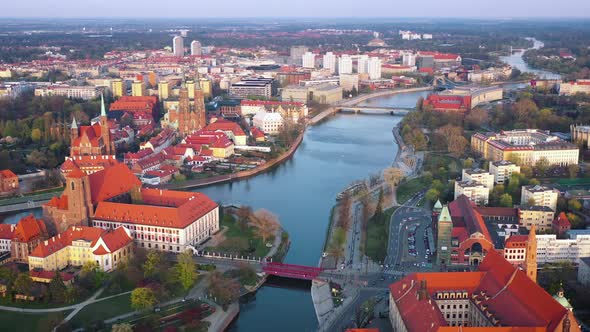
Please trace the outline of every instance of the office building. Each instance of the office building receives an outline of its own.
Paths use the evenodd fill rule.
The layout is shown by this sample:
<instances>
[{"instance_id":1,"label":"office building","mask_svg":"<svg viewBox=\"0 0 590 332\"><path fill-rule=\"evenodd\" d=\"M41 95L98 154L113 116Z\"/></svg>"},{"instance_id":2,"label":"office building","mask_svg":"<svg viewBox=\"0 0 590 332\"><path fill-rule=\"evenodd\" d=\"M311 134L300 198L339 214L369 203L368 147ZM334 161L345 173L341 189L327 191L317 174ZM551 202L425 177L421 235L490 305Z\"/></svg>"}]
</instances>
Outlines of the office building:
<instances>
[{"instance_id":1,"label":"office building","mask_svg":"<svg viewBox=\"0 0 590 332\"><path fill-rule=\"evenodd\" d=\"M191 55L195 56L199 56L202 55L202 46L200 42L195 40L191 42Z\"/></svg>"},{"instance_id":2,"label":"office building","mask_svg":"<svg viewBox=\"0 0 590 332\"><path fill-rule=\"evenodd\" d=\"M163 101L169 98L170 92L170 86L168 81L162 81L158 83L158 94L159 100Z\"/></svg>"},{"instance_id":3,"label":"office building","mask_svg":"<svg viewBox=\"0 0 590 332\"><path fill-rule=\"evenodd\" d=\"M359 75L357 74L340 74L339 77L339 84L345 92L346 91L351 91L355 88L358 92L359 86Z\"/></svg>"},{"instance_id":4,"label":"office building","mask_svg":"<svg viewBox=\"0 0 590 332\"><path fill-rule=\"evenodd\" d=\"M412 67L416 65L416 55L408 52L409 53L404 53L402 57L402 65Z\"/></svg>"},{"instance_id":5,"label":"office building","mask_svg":"<svg viewBox=\"0 0 590 332\"><path fill-rule=\"evenodd\" d=\"M250 96L257 96L264 97L268 99L272 98L272 85L273 79L267 78L248 78L231 84L229 89L229 93L231 96L243 98L247 99Z\"/></svg>"},{"instance_id":6,"label":"office building","mask_svg":"<svg viewBox=\"0 0 590 332\"><path fill-rule=\"evenodd\" d=\"M524 165L534 165L540 160L545 160L551 165L567 166L572 164L577 165L579 157L579 150L578 146L560 139L559 137L551 135L545 131L534 129L518 129L520 130L502 131L498 133L477 133L472 136L471 141L471 149L488 160L496 161L505 160L518 160L517 164Z\"/></svg>"},{"instance_id":7,"label":"office building","mask_svg":"<svg viewBox=\"0 0 590 332\"><path fill-rule=\"evenodd\" d=\"M306 53L302 55L302 67L304 68L308 68L312 69L315 68L315 54L311 52L306 52Z\"/></svg>"},{"instance_id":8,"label":"office building","mask_svg":"<svg viewBox=\"0 0 590 332\"><path fill-rule=\"evenodd\" d=\"M183 37L179 36L175 36L173 39L173 55L177 57L184 57L184 41Z\"/></svg>"},{"instance_id":9,"label":"office building","mask_svg":"<svg viewBox=\"0 0 590 332\"><path fill-rule=\"evenodd\" d=\"M341 74L351 74L353 71L353 61L352 59L349 55L345 54L339 58L338 65L338 73Z\"/></svg>"},{"instance_id":10,"label":"office building","mask_svg":"<svg viewBox=\"0 0 590 332\"><path fill-rule=\"evenodd\" d=\"M478 182L483 185L490 190L494 189L493 188L494 182L494 176L488 172L482 169L477 168L475 169L462 169L462 181L473 181Z\"/></svg>"},{"instance_id":11,"label":"office building","mask_svg":"<svg viewBox=\"0 0 590 332\"><path fill-rule=\"evenodd\" d=\"M590 126L586 125L576 125L572 124L570 126L571 138L572 142L585 146L590 149Z\"/></svg>"},{"instance_id":12,"label":"office building","mask_svg":"<svg viewBox=\"0 0 590 332\"><path fill-rule=\"evenodd\" d=\"M552 229L552 224L554 216L554 210L546 206L532 206L528 207L522 207L518 209L519 217L519 223L521 227L524 227L529 230L534 226L540 231L543 232Z\"/></svg>"},{"instance_id":13,"label":"office building","mask_svg":"<svg viewBox=\"0 0 590 332\"><path fill-rule=\"evenodd\" d=\"M579 264L581 259L586 257L590 257L590 235L584 234L578 234L566 239L558 239L555 234L549 234L545 235L537 235L536 237L538 246L537 247L537 260L538 264L554 263L566 261L575 264Z\"/></svg>"},{"instance_id":14,"label":"office building","mask_svg":"<svg viewBox=\"0 0 590 332\"><path fill-rule=\"evenodd\" d=\"M336 73L337 68L336 67L336 56L331 52L327 52L323 57L323 68L329 70L332 74Z\"/></svg>"}]
</instances>

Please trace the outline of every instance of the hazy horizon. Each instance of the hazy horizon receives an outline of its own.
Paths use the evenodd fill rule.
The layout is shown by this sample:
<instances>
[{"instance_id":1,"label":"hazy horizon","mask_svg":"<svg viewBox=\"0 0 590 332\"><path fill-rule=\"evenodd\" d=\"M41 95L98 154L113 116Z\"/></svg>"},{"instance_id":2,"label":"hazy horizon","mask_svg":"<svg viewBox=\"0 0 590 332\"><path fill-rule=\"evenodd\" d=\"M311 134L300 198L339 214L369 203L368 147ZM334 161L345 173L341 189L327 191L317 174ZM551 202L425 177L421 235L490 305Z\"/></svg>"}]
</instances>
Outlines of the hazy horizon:
<instances>
[{"instance_id":1,"label":"hazy horizon","mask_svg":"<svg viewBox=\"0 0 590 332\"><path fill-rule=\"evenodd\" d=\"M590 1L570 0L561 0L558 5L549 0L503 0L474 2L469 0L450 0L443 2L436 0L415 0L408 4L403 5L390 0L366 0L362 2L349 0L336 1L332 0L317 1L311 0L284 1L260 0L250 0L245 2L232 0L221 0L206 3L184 0L169 3L153 0L59 0L52 2L44 0L23 0L4 3L0 18L147 18L155 19L196 18L471 18L475 19L572 18L589 18Z\"/></svg>"}]
</instances>

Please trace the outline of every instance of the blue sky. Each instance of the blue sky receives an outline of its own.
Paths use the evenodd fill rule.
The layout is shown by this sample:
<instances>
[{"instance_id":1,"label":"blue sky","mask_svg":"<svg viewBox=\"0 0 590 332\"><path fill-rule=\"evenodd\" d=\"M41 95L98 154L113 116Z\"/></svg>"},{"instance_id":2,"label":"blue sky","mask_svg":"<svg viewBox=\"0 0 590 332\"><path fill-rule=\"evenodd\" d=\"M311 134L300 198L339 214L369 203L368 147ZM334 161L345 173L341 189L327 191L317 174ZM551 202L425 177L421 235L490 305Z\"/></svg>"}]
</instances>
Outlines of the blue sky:
<instances>
[{"instance_id":1,"label":"blue sky","mask_svg":"<svg viewBox=\"0 0 590 332\"><path fill-rule=\"evenodd\" d=\"M590 12L590 0L584 0L400 0L176 0L170 1L160 0L2 0L0 17L147 17L162 18L185 17L322 17L495 17L503 18L512 17L588 17Z\"/></svg>"}]
</instances>

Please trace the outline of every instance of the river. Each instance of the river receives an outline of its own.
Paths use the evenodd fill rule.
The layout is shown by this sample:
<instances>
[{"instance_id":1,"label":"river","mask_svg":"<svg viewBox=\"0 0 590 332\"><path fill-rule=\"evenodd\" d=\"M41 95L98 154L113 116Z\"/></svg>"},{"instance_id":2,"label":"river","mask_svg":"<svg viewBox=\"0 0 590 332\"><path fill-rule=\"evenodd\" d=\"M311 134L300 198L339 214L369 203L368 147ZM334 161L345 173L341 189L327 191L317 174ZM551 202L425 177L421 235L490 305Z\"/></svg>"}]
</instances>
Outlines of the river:
<instances>
[{"instance_id":1,"label":"river","mask_svg":"<svg viewBox=\"0 0 590 332\"><path fill-rule=\"evenodd\" d=\"M548 71L535 69L530 67L523 59L523 55L525 51L522 51L513 53L509 56L503 56L499 59L524 73L525 72L532 73L543 79L561 79L561 75L554 73ZM529 49L539 49L543 47L544 43L534 38L526 38L533 42L533 47Z\"/></svg>"},{"instance_id":2,"label":"river","mask_svg":"<svg viewBox=\"0 0 590 332\"><path fill-rule=\"evenodd\" d=\"M340 114L318 125L308 128L302 143L292 158L269 173L261 174L249 179L228 184L223 184L197 189L217 201L226 204L246 204L254 209L266 208L277 214L283 226L290 235L292 243L286 259L287 263L317 266L320 257L328 226L330 211L335 202L335 196L349 183L378 172L392 163L398 148L390 131L402 118L385 115L365 115ZM279 288L264 286L257 292L255 300L242 305L239 318L230 331L268 331L272 330L293 331L311 331L318 327L309 290ZM363 105L374 106L414 107L418 98L427 96L428 92L417 92L367 100Z\"/></svg>"}]
</instances>

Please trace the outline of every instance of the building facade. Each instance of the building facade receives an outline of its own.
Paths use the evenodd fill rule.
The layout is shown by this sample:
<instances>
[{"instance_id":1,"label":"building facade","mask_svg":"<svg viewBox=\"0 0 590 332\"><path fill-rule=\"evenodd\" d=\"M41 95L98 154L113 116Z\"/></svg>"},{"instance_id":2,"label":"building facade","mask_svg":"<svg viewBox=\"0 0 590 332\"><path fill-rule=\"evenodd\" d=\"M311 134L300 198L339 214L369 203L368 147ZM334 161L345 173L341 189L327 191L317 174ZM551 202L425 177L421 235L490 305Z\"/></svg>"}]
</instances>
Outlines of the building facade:
<instances>
[{"instance_id":1,"label":"building facade","mask_svg":"<svg viewBox=\"0 0 590 332\"><path fill-rule=\"evenodd\" d=\"M548 230L552 229L552 223L554 215L554 211L550 208L545 206L532 206L528 207L522 207L518 210L519 214L519 223L521 227L524 227L529 230L534 226L540 231L544 232Z\"/></svg>"},{"instance_id":2,"label":"building facade","mask_svg":"<svg viewBox=\"0 0 590 332\"><path fill-rule=\"evenodd\" d=\"M14 229L13 237L11 243L11 256L14 261L23 263L27 263L29 254L43 241L48 238L48 232L44 220L36 219L32 214L23 218L19 221Z\"/></svg>"},{"instance_id":3,"label":"building facade","mask_svg":"<svg viewBox=\"0 0 590 332\"><path fill-rule=\"evenodd\" d=\"M549 208L554 211L556 211L557 203L559 192L557 189L550 188L545 186L537 185L530 185L526 186L522 186L521 193L521 201L523 205L528 206L544 206Z\"/></svg>"},{"instance_id":4,"label":"building facade","mask_svg":"<svg viewBox=\"0 0 590 332\"><path fill-rule=\"evenodd\" d=\"M499 184L503 184L510 179L513 173L520 173L520 167L512 162L505 160L498 161L489 161L489 172L493 175L494 179L494 183Z\"/></svg>"},{"instance_id":5,"label":"building facade","mask_svg":"<svg viewBox=\"0 0 590 332\"><path fill-rule=\"evenodd\" d=\"M490 189L484 185L476 181L455 181L454 198L456 199L464 194L467 198L471 201L478 205L487 205L489 201L489 197Z\"/></svg>"},{"instance_id":6,"label":"building facade","mask_svg":"<svg viewBox=\"0 0 590 332\"><path fill-rule=\"evenodd\" d=\"M579 264L582 257L590 257L590 235L585 235L579 234L569 239L558 239L554 233L549 235L537 235L537 260L538 264L553 263L564 261L570 262L575 264Z\"/></svg>"}]
</instances>

